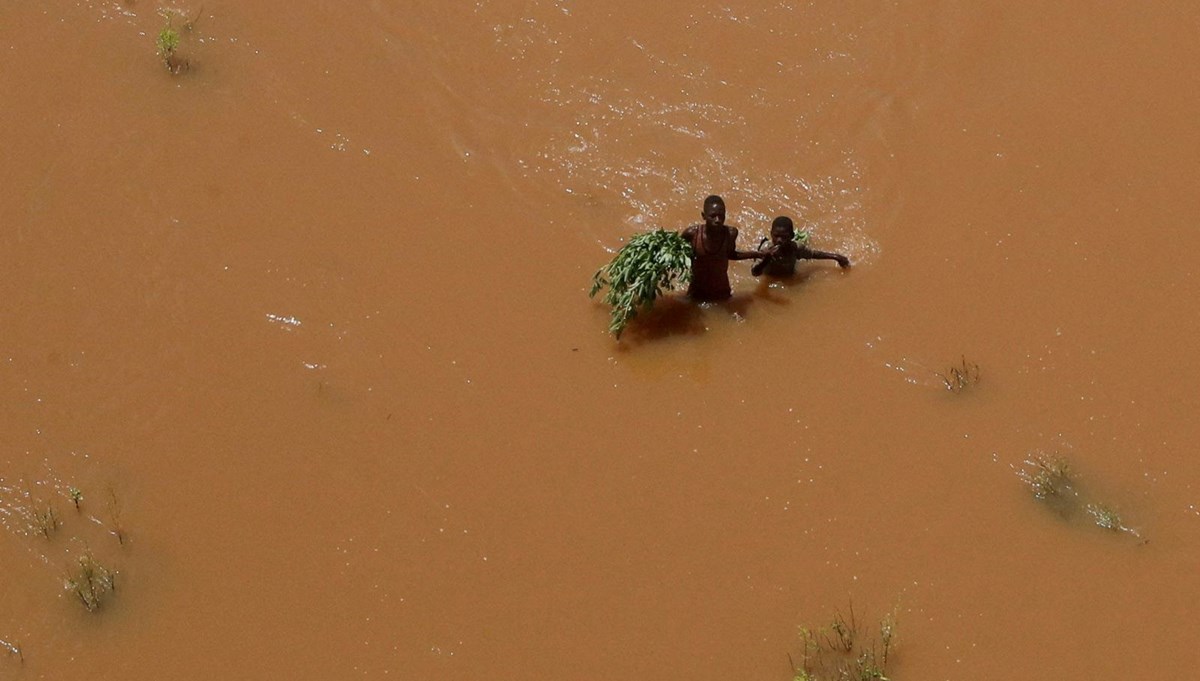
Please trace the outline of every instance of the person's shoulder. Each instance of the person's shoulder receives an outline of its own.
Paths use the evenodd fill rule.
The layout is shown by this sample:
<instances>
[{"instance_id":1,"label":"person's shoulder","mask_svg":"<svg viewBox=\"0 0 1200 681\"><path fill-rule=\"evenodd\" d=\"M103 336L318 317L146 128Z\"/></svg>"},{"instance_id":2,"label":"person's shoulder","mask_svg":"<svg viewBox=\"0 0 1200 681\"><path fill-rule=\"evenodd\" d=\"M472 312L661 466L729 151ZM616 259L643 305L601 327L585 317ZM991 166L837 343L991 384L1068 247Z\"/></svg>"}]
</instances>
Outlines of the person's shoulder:
<instances>
[{"instance_id":1,"label":"person's shoulder","mask_svg":"<svg viewBox=\"0 0 1200 681\"><path fill-rule=\"evenodd\" d=\"M691 237L695 235L700 227L700 225L690 225L680 230L679 232L682 236L687 237Z\"/></svg>"}]
</instances>

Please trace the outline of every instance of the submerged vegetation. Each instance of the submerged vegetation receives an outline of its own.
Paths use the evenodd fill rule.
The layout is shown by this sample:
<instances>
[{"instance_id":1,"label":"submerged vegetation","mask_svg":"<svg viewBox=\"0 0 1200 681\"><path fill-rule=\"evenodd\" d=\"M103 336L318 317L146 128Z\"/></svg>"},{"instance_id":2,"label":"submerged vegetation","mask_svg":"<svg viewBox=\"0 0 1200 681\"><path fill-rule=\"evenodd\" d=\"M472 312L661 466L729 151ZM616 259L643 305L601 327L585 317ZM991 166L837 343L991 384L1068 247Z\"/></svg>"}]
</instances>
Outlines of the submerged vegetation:
<instances>
[{"instance_id":1,"label":"submerged vegetation","mask_svg":"<svg viewBox=\"0 0 1200 681\"><path fill-rule=\"evenodd\" d=\"M799 663L789 655L793 673L793 681L888 681L887 668L896 643L896 608L880 620L878 628L863 630L858 622L851 601L848 618L839 612L828 626L815 629L800 627L801 650Z\"/></svg>"},{"instance_id":2,"label":"submerged vegetation","mask_svg":"<svg viewBox=\"0 0 1200 681\"><path fill-rule=\"evenodd\" d=\"M980 379L980 369L978 364L969 362L963 356L959 365L951 366L945 373L934 372L941 379L948 390L954 393L960 393L979 383Z\"/></svg>"},{"instance_id":3,"label":"submerged vegetation","mask_svg":"<svg viewBox=\"0 0 1200 681\"><path fill-rule=\"evenodd\" d=\"M26 490L27 503L26 510L31 529L36 532L48 538L59 528L61 523L55 506L52 500L38 498L31 487Z\"/></svg>"},{"instance_id":4,"label":"submerged vegetation","mask_svg":"<svg viewBox=\"0 0 1200 681\"><path fill-rule=\"evenodd\" d=\"M117 573L98 561L86 546L83 551L77 556L75 565L69 570L64 582L65 589L75 595L84 607L91 613L99 609L110 594L116 591L115 578Z\"/></svg>"},{"instance_id":5,"label":"submerged vegetation","mask_svg":"<svg viewBox=\"0 0 1200 681\"><path fill-rule=\"evenodd\" d=\"M1071 466L1065 459L1057 455L1051 455L1041 452L1035 452L1025 462L1026 467L1017 474L1027 483L1037 499L1044 500L1075 494L1072 477L1073 473Z\"/></svg>"},{"instance_id":6,"label":"submerged vegetation","mask_svg":"<svg viewBox=\"0 0 1200 681\"><path fill-rule=\"evenodd\" d=\"M1122 518L1117 510L1105 504L1091 503L1086 506L1086 511L1090 515L1097 526L1103 529L1117 532L1122 531L1127 532L1136 536L1140 536L1137 531L1124 525Z\"/></svg>"},{"instance_id":7,"label":"submerged vegetation","mask_svg":"<svg viewBox=\"0 0 1200 681\"><path fill-rule=\"evenodd\" d=\"M127 536L121 519L121 502L113 485L107 485L107 517L92 514L83 505L85 494L81 487L63 480L50 472L49 479L38 481L28 480L9 486L0 478L0 520L10 517L21 522L13 525L3 524L5 528L36 543L31 549L47 564L56 564L65 558L58 582L71 600L76 601L90 613L101 610L117 590L117 571L104 556L106 552L94 553L91 546L107 532L115 537L119 545L127 544ZM0 651L24 660L22 645L11 640L0 639ZM60 495L70 500L77 510L75 514L60 515L55 502ZM67 534L65 543L59 540L58 534ZM109 545L108 551L119 551L115 546Z\"/></svg>"},{"instance_id":8,"label":"submerged vegetation","mask_svg":"<svg viewBox=\"0 0 1200 681\"><path fill-rule=\"evenodd\" d=\"M1136 537L1142 537L1137 530L1126 525L1118 511L1108 504L1093 500L1080 484L1073 466L1064 458L1056 454L1034 452L1024 462L1024 466L1017 471L1018 476L1026 483L1034 497L1066 521L1087 518L1097 527L1114 532L1124 532Z\"/></svg>"},{"instance_id":9,"label":"submerged vegetation","mask_svg":"<svg viewBox=\"0 0 1200 681\"><path fill-rule=\"evenodd\" d=\"M589 297L594 297L602 288L609 288L602 301L612 307L609 331L619 339L628 322L640 312L649 309L663 292L688 284L691 275L692 247L679 233L663 230L652 230L635 236L619 250L612 260L594 274Z\"/></svg>"}]
</instances>

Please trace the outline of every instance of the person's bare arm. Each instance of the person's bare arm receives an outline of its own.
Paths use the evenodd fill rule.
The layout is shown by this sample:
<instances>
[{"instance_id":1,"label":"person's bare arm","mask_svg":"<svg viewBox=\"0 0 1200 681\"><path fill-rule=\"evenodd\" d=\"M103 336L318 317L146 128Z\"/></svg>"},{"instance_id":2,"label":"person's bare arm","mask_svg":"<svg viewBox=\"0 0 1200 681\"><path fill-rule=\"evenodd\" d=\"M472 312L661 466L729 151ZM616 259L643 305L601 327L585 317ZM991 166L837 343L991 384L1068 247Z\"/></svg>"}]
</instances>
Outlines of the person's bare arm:
<instances>
[{"instance_id":1,"label":"person's bare arm","mask_svg":"<svg viewBox=\"0 0 1200 681\"><path fill-rule=\"evenodd\" d=\"M729 227L728 252L728 257L730 260L763 259L768 257L768 253L761 251L740 251L736 249L736 243L738 235L738 228Z\"/></svg>"},{"instance_id":2,"label":"person's bare arm","mask_svg":"<svg viewBox=\"0 0 1200 681\"><path fill-rule=\"evenodd\" d=\"M847 268L851 265L849 259L844 255L832 252L827 252L809 248L802 245L798 252L798 258L811 260L818 259L835 260L841 268Z\"/></svg>"}]
</instances>

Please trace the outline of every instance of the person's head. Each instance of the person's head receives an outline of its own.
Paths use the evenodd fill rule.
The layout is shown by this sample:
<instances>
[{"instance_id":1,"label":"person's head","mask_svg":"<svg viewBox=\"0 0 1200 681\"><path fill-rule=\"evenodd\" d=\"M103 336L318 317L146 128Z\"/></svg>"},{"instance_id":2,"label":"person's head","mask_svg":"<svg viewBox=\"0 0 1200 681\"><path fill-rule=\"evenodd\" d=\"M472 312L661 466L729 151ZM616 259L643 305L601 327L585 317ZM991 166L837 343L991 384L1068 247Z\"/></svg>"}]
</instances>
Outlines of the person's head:
<instances>
[{"instance_id":1,"label":"person's head","mask_svg":"<svg viewBox=\"0 0 1200 681\"><path fill-rule=\"evenodd\" d=\"M792 220L785 216L775 217L772 223L771 230L771 240L774 245L781 245L795 239L795 234L794 225Z\"/></svg>"},{"instance_id":2,"label":"person's head","mask_svg":"<svg viewBox=\"0 0 1200 681\"><path fill-rule=\"evenodd\" d=\"M701 215L705 222L706 226L710 227L723 225L725 218L725 205L723 200L720 196L714 195L710 195L704 201Z\"/></svg>"}]
</instances>

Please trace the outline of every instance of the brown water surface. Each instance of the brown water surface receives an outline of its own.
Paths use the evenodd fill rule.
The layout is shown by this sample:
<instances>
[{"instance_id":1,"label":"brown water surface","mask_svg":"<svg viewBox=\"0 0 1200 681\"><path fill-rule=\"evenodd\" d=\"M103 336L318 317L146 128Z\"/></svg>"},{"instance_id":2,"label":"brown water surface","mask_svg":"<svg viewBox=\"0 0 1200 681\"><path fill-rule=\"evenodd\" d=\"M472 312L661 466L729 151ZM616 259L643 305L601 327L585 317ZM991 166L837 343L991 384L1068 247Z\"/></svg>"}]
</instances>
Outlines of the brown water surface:
<instances>
[{"instance_id":1,"label":"brown water surface","mask_svg":"<svg viewBox=\"0 0 1200 681\"><path fill-rule=\"evenodd\" d=\"M0 638L22 654L0 653L0 679L788 679L799 626L823 624L850 601L863 621L898 606L900 642L892 679L1182 677L1200 663L1193 617L1200 605L1200 476L1196 362L1200 176L1200 8L1177 0L1127 7L1091 3L663 2L281 3L7 2L0 4L0 399ZM750 248L777 214L791 214L819 247L849 254L853 269L807 264L794 282L762 284L733 262L734 300L701 308L672 298L635 322L619 344L606 335L607 309L585 297L591 274L634 232L693 223L706 194L722 193ZM1104 531L1082 511L1063 521L1019 477L1037 451L1067 458L1087 499L1117 508L1128 531ZM61 585L83 550L118 570L116 594L90 614ZM164 8L198 19L180 46L192 69L171 77L154 54ZM948 393L938 375L966 359L983 379L961 394ZM62 526L42 537L29 511L51 503Z\"/></svg>"}]
</instances>

